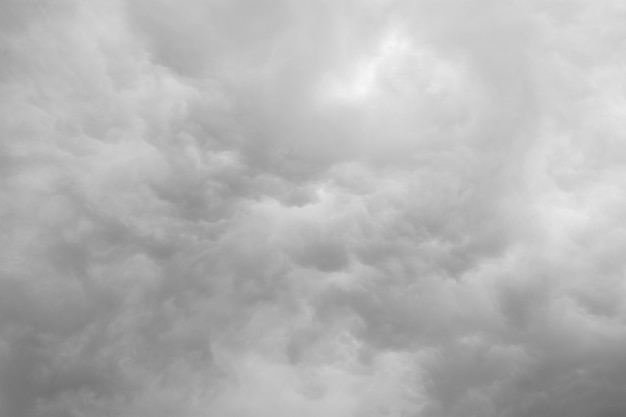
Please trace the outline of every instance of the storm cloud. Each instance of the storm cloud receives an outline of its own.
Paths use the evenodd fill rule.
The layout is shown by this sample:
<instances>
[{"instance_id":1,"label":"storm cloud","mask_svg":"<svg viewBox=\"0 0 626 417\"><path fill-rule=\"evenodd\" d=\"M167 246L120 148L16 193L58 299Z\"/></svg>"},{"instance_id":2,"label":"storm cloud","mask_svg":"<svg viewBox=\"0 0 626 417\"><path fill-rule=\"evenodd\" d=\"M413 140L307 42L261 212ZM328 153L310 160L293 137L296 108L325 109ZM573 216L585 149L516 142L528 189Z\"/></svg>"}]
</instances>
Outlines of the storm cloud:
<instances>
[{"instance_id":1,"label":"storm cloud","mask_svg":"<svg viewBox=\"0 0 626 417\"><path fill-rule=\"evenodd\" d=\"M626 109L626 4L611 0L414 0L0 0L0 417L288 417L534 417L614 417L626 415L626 137L622 126Z\"/></svg>"}]
</instances>

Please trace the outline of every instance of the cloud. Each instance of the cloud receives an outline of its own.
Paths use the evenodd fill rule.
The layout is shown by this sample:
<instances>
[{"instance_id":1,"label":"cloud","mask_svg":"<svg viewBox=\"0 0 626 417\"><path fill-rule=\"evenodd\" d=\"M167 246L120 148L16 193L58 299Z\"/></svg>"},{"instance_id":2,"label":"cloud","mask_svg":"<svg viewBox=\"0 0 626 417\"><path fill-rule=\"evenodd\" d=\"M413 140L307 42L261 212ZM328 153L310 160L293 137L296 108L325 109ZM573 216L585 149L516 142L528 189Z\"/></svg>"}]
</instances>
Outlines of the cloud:
<instances>
[{"instance_id":1,"label":"cloud","mask_svg":"<svg viewBox=\"0 0 626 417\"><path fill-rule=\"evenodd\" d=\"M624 149L621 128L624 7L619 2L448 0L285 1L214 0L3 1L0 22L0 416L338 416L623 416L626 288L623 283Z\"/></svg>"}]
</instances>

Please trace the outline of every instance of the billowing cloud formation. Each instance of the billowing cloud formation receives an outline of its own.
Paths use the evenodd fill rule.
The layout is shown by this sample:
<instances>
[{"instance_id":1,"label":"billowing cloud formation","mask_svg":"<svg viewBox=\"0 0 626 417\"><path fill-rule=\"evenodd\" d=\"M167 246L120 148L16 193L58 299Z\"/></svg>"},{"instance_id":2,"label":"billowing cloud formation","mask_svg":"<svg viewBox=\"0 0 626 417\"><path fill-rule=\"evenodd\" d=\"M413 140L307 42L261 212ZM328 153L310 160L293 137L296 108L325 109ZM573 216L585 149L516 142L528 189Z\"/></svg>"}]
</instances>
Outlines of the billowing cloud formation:
<instances>
[{"instance_id":1,"label":"billowing cloud formation","mask_svg":"<svg viewBox=\"0 0 626 417\"><path fill-rule=\"evenodd\" d=\"M626 147L621 125L626 104L623 76L626 7L620 1L365 0L269 1L160 0L3 0L0 4L0 416L13 417L303 416L440 417L622 416L626 414L626 298L625 271Z\"/></svg>"}]
</instances>

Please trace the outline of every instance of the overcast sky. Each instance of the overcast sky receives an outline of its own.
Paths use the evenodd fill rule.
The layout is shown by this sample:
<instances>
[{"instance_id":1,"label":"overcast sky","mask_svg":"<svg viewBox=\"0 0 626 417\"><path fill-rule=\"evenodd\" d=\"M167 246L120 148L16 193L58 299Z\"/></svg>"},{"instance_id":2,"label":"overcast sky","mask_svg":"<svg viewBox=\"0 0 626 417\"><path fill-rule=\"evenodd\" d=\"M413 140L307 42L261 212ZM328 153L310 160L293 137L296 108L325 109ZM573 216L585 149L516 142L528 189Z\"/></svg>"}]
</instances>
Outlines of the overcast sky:
<instances>
[{"instance_id":1,"label":"overcast sky","mask_svg":"<svg viewBox=\"0 0 626 417\"><path fill-rule=\"evenodd\" d=\"M615 0L0 0L0 417L624 417L626 412L626 1Z\"/></svg>"}]
</instances>

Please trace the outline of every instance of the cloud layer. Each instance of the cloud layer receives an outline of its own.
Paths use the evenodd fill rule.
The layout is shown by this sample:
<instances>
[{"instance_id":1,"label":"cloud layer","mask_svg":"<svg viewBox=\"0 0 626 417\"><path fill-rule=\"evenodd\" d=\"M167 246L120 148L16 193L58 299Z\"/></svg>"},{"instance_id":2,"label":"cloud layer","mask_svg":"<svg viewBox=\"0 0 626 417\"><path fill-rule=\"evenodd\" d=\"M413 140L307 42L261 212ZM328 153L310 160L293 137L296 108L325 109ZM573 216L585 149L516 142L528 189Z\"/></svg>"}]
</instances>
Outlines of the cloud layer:
<instances>
[{"instance_id":1,"label":"cloud layer","mask_svg":"<svg viewBox=\"0 0 626 417\"><path fill-rule=\"evenodd\" d=\"M182 0L0 0L0 415L8 417L202 417L295 416L438 417L623 416L626 412L626 297L624 252L626 248L626 143L621 123L626 106L623 72L626 7L618 1L355 0Z\"/></svg>"}]
</instances>

